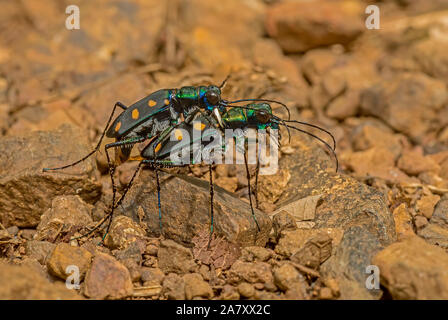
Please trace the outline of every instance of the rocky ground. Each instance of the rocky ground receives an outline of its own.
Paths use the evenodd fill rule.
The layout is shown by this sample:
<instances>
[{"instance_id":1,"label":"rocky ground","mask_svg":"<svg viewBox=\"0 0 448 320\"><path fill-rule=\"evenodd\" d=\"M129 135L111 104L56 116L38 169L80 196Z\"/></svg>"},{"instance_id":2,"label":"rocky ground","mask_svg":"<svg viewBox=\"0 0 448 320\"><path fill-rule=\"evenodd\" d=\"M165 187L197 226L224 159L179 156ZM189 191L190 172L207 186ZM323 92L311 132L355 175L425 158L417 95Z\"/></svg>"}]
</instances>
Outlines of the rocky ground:
<instances>
[{"instance_id":1,"label":"rocky ground","mask_svg":"<svg viewBox=\"0 0 448 320\"><path fill-rule=\"evenodd\" d=\"M283 1L239 0L215 1L185 0L79 1L82 29L69 31L65 28L65 8L70 1L4 0L0 2L0 247L0 299L432 299L448 299L448 52L448 4L444 0L322 1ZM115 217L103 247L98 245L103 232L94 233L91 237L71 241L103 218L113 197L104 152L68 170L43 174L42 168L67 164L87 154L95 145L116 100L128 105L157 89L214 83L219 84L230 71L231 77L222 95L227 99L264 97L279 100L291 106L292 118L321 125L336 135L340 169L336 174L332 160L319 143L295 132L291 141L283 140L278 174L259 177L260 210L255 211L262 231L257 232L250 214L244 165L220 165L215 168L216 236L208 249L209 199L207 167L196 166L162 174L163 236L159 231L154 176L151 170L142 171ZM365 29L365 7L375 2L381 9L381 30ZM128 161L117 168L116 177L121 191L128 182L137 163ZM69 264L79 268L80 289L68 290L65 284ZM366 289L367 266L379 267L381 288ZM286 117L284 110L273 105L275 115Z\"/></svg>"}]
</instances>

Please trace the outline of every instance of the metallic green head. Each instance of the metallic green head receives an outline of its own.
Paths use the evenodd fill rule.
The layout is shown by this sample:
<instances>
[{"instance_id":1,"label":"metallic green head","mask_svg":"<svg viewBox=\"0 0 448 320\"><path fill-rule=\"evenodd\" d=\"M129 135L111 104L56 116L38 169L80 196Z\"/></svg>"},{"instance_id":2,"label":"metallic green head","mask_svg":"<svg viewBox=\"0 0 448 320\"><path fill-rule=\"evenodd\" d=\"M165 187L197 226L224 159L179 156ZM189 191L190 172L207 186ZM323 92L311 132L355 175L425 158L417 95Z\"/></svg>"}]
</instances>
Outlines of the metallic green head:
<instances>
[{"instance_id":1,"label":"metallic green head","mask_svg":"<svg viewBox=\"0 0 448 320\"><path fill-rule=\"evenodd\" d=\"M267 103L253 103L246 106L247 110L247 117L248 122L256 126L260 129L264 129L270 127L274 129L278 129L278 123L274 120L271 106Z\"/></svg>"},{"instance_id":2,"label":"metallic green head","mask_svg":"<svg viewBox=\"0 0 448 320\"><path fill-rule=\"evenodd\" d=\"M202 87L200 89L200 99L201 101L205 106L208 110L213 110L213 108L218 107L221 101L221 90L217 86L211 85L212 86Z\"/></svg>"}]
</instances>

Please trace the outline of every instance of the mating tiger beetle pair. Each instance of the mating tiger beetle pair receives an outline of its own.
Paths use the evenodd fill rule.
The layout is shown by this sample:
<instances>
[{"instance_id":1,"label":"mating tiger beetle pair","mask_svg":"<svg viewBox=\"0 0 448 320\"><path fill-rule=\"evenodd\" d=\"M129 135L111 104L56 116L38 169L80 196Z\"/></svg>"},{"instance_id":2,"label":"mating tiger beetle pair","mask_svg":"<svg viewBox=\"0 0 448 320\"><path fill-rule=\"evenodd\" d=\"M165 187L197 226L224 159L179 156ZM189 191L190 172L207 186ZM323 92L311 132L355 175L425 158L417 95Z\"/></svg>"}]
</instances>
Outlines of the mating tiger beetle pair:
<instances>
[{"instance_id":1,"label":"mating tiger beetle pair","mask_svg":"<svg viewBox=\"0 0 448 320\"><path fill-rule=\"evenodd\" d=\"M113 191L112 204L110 211L97 225L82 237L89 235L104 224L108 220L107 228L103 237L103 241L108 233L112 220L114 211L122 202L133 181L141 167L146 165L154 170L156 179L158 202L159 225L162 230L162 216L159 174L160 168L185 166L189 164L176 164L168 159L175 144L169 139L172 131L182 129L190 132L195 129L204 130L213 127L223 131L228 128L235 129L278 129L280 125L288 129L293 129L309 135L323 143L335 155L337 171L337 159L335 153L335 141L331 133L324 129L308 123L289 119L289 110L286 105L278 101L263 99L244 99L228 101L221 98L221 89L226 83L227 77L220 86L189 86L178 89L161 89L147 96L128 107L119 102L115 104L97 145L89 154L75 162L61 167L43 169L44 172L59 170L71 167L82 162L97 152L105 135L110 138L114 138L115 142L106 144L105 149ZM116 188L114 180L115 164L110 160L109 149L115 148L120 162L129 160L133 146L144 142L148 143L140 153L140 163L116 203ZM296 127L293 123L316 128L328 134L333 139L333 147L312 133ZM210 197L210 240L212 235L214 226L213 215L213 200L214 192L212 176L212 163L209 163ZM288 120L281 119L273 114L269 102L281 104L288 112ZM249 202L253 219L259 232L260 230L253 208L250 185L250 177L246 155L244 155L248 185ZM111 124L116 108L122 108L122 112ZM194 128L193 120L197 123L197 117L201 124L200 128ZM252 102L246 105L234 105L242 102ZM257 162L257 179L258 177L258 160Z\"/></svg>"}]
</instances>

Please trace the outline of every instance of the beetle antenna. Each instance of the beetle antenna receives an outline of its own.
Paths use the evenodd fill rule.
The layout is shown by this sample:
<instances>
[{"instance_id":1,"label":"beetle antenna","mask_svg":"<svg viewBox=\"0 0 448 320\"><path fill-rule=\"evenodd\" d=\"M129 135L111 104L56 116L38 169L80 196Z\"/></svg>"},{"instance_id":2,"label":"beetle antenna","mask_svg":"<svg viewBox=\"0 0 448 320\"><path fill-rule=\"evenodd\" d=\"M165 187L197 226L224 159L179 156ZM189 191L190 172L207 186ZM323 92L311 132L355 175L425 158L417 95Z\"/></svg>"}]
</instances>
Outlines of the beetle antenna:
<instances>
[{"instance_id":1,"label":"beetle antenna","mask_svg":"<svg viewBox=\"0 0 448 320\"><path fill-rule=\"evenodd\" d=\"M288 143L290 143L291 139L291 135L289 127L286 125L285 120L281 119L277 117L273 116L273 117L277 124L279 124L280 121L286 128L288 133Z\"/></svg>"},{"instance_id":2,"label":"beetle antenna","mask_svg":"<svg viewBox=\"0 0 448 320\"><path fill-rule=\"evenodd\" d=\"M242 102L249 101L256 101L265 102L276 103L282 106L287 110L288 114L288 120L290 120L290 111L286 104L283 103L279 101L267 99L242 99L238 100L230 101L225 101L225 103L230 104Z\"/></svg>"},{"instance_id":3,"label":"beetle antenna","mask_svg":"<svg viewBox=\"0 0 448 320\"><path fill-rule=\"evenodd\" d=\"M232 73L229 73L218 88L221 89L223 89L226 84L227 80L230 78L231 74Z\"/></svg>"},{"instance_id":4,"label":"beetle antenna","mask_svg":"<svg viewBox=\"0 0 448 320\"><path fill-rule=\"evenodd\" d=\"M332 133L325 129L321 127L310 123L294 120L284 120L278 119L284 122L295 123L311 127L315 128L327 134L331 137L333 144L333 150L336 150L336 142L335 138Z\"/></svg>"},{"instance_id":5,"label":"beetle antenna","mask_svg":"<svg viewBox=\"0 0 448 320\"><path fill-rule=\"evenodd\" d=\"M291 125L286 124L286 127L291 128L298 131L302 133L304 133L316 139L325 145L330 151L333 155L335 160L336 168L336 173L338 170L338 159L335 150L325 141L319 137L309 132L298 128Z\"/></svg>"}]
</instances>

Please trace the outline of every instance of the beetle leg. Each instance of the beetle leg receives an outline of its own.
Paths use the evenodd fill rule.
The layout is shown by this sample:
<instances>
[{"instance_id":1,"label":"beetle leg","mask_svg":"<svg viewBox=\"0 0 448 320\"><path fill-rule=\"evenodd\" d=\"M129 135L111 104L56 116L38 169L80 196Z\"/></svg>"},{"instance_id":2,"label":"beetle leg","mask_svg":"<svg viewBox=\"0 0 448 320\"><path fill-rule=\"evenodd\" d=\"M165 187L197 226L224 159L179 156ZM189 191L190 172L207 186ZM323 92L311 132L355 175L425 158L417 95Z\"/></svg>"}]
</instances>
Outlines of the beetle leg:
<instances>
[{"instance_id":1,"label":"beetle leg","mask_svg":"<svg viewBox=\"0 0 448 320\"><path fill-rule=\"evenodd\" d=\"M101 143L108 128L115 112L117 106L125 110L128 108L125 105L120 102L116 102L114 106L110 116L104 129L102 133L99 141L96 147L88 154L81 159L74 162L70 164L64 166L52 168L43 168L43 172L51 171L60 170L74 166L84 161L94 154L98 151L101 145Z\"/></svg>"},{"instance_id":2,"label":"beetle leg","mask_svg":"<svg viewBox=\"0 0 448 320\"><path fill-rule=\"evenodd\" d=\"M162 220L161 203L161 198L160 194L161 190L159 178L158 171L158 167L156 166L154 166L154 170L156 178L157 190L158 206L159 222L159 226L161 234L162 236Z\"/></svg>"},{"instance_id":3,"label":"beetle leg","mask_svg":"<svg viewBox=\"0 0 448 320\"><path fill-rule=\"evenodd\" d=\"M115 185L114 180L115 165L110 161L110 157L108 151L111 148L119 147L125 145L132 145L143 141L147 139L144 137L138 137L136 138L132 138L112 143L106 145L105 147L105 151L108 163L109 169L109 173L111 177L112 187L113 191L112 212L116 204L115 203L116 189Z\"/></svg>"},{"instance_id":4,"label":"beetle leg","mask_svg":"<svg viewBox=\"0 0 448 320\"><path fill-rule=\"evenodd\" d=\"M144 164L143 161L141 161L134 172L129 182L123 191L122 195L121 196L117 202L115 206L115 208L116 208L121 205L122 201L123 201L135 178L137 174L143 165Z\"/></svg>"},{"instance_id":5,"label":"beetle leg","mask_svg":"<svg viewBox=\"0 0 448 320\"><path fill-rule=\"evenodd\" d=\"M120 107L121 109L125 110L129 107L126 106L122 103L118 101L117 103L116 101L116 105Z\"/></svg>"},{"instance_id":6,"label":"beetle leg","mask_svg":"<svg viewBox=\"0 0 448 320\"><path fill-rule=\"evenodd\" d=\"M256 224L258 231L260 231L260 228L254 212L252 201L251 193L250 178L250 174L248 164L247 157L246 153L244 153L244 157L246 172L248 183L248 192L249 200L252 216Z\"/></svg>"},{"instance_id":7,"label":"beetle leg","mask_svg":"<svg viewBox=\"0 0 448 320\"><path fill-rule=\"evenodd\" d=\"M255 181L254 190L255 202L255 206L258 210L259 207L258 194L258 187L259 169L260 166L259 157L257 157L256 170Z\"/></svg>"},{"instance_id":8,"label":"beetle leg","mask_svg":"<svg viewBox=\"0 0 448 320\"><path fill-rule=\"evenodd\" d=\"M214 229L214 213L213 209L214 209L213 203L214 193L213 179L212 170L212 164L210 164L209 167L209 175L210 195L210 233L209 240L207 248L208 249L210 248L210 244L211 242Z\"/></svg>"},{"instance_id":9,"label":"beetle leg","mask_svg":"<svg viewBox=\"0 0 448 320\"><path fill-rule=\"evenodd\" d=\"M112 210L102 218L99 223L86 233L81 236L74 238L70 240L75 240L84 237L88 236L100 227L108 220L109 220L108 226L105 234L103 238L99 244L101 244L104 240L108 233L112 220L112 216L114 212L114 210ZM113 206L113 209L118 208L121 204L132 185L134 180L138 173L144 163L140 162L133 174L130 181L125 188L121 196L117 202L115 206Z\"/></svg>"},{"instance_id":10,"label":"beetle leg","mask_svg":"<svg viewBox=\"0 0 448 320\"><path fill-rule=\"evenodd\" d=\"M103 242L109 231L113 216L114 210L119 204L115 205L116 189L114 181L114 177L115 167L110 160L110 155L109 157L108 149L121 146L125 144L135 144L143 141L147 138L140 137L136 138L133 138L108 144L105 147L105 151L108 163L110 177L111 177L112 188L113 190L113 195L111 211L103 218L101 222L88 232L80 237L74 238L72 240L88 236L104 224L108 220L109 220L106 232L103 237L99 245ZM121 202L124 197L122 196L119 201ZM132 181L136 174L135 172Z\"/></svg>"}]
</instances>

